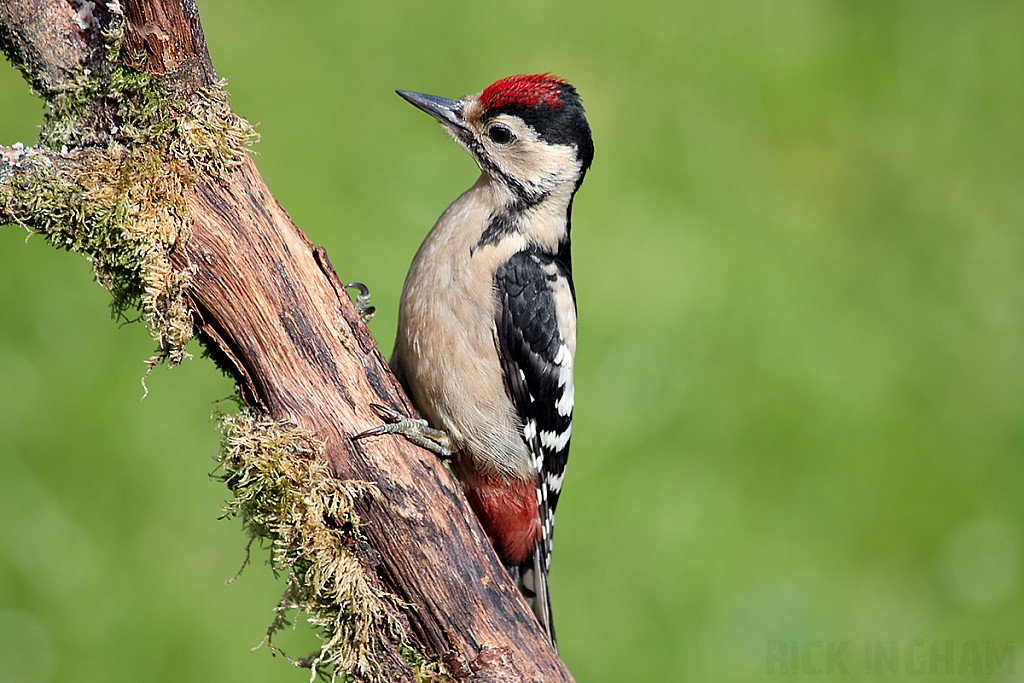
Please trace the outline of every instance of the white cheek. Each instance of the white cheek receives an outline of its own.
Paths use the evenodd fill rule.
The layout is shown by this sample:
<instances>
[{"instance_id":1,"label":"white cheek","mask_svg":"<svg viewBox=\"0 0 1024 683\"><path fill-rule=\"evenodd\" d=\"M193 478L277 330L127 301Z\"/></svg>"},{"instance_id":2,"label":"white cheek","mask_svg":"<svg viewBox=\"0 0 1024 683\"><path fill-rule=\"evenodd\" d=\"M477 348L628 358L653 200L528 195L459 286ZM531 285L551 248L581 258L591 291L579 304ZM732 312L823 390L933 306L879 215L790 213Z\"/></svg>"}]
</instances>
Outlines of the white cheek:
<instances>
[{"instance_id":1,"label":"white cheek","mask_svg":"<svg viewBox=\"0 0 1024 683\"><path fill-rule=\"evenodd\" d=\"M509 175L541 191L549 191L559 183L572 178L578 171L574 148L566 145L548 145L541 141L527 140L518 140L506 149L495 151L494 155L503 171Z\"/></svg>"}]
</instances>

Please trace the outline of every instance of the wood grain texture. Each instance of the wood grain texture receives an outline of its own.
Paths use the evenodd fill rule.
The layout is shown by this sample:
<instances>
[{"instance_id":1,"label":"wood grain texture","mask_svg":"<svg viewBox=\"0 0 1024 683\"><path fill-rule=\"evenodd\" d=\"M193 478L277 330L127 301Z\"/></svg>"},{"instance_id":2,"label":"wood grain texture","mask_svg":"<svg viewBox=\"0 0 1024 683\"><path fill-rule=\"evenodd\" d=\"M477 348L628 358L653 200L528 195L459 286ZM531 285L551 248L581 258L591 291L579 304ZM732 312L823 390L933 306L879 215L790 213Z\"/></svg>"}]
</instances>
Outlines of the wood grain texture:
<instances>
[{"instance_id":1,"label":"wood grain texture","mask_svg":"<svg viewBox=\"0 0 1024 683\"><path fill-rule=\"evenodd\" d=\"M123 2L127 25L122 46L122 58L138 66L144 65L146 71L166 82L193 87L210 85L216 82L217 77L210 59L200 21L199 12L193 0L170 2Z\"/></svg>"}]
</instances>

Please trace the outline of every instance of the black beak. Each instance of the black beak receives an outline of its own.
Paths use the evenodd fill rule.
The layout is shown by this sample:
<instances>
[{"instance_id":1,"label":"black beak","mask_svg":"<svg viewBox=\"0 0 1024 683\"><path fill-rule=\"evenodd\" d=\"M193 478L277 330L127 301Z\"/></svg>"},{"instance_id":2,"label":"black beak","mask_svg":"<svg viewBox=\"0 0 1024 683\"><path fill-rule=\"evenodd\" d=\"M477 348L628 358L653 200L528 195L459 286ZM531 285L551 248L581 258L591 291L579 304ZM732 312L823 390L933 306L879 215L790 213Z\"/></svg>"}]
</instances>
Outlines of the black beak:
<instances>
[{"instance_id":1,"label":"black beak","mask_svg":"<svg viewBox=\"0 0 1024 683\"><path fill-rule=\"evenodd\" d=\"M437 119L442 123L460 131L466 130L466 126L463 111L463 102L425 94L407 91L397 90L396 93L413 105Z\"/></svg>"}]
</instances>

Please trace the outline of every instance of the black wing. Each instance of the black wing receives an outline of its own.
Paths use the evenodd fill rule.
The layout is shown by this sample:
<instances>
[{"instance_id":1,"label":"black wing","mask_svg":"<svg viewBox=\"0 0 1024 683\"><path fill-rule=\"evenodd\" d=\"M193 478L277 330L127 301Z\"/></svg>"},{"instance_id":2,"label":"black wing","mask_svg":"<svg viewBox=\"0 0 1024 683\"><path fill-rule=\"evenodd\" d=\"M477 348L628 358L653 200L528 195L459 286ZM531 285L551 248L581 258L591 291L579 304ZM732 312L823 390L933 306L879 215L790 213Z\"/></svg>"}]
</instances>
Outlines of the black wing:
<instances>
[{"instance_id":1,"label":"black wing","mask_svg":"<svg viewBox=\"0 0 1024 683\"><path fill-rule=\"evenodd\" d=\"M536 476L542 539L536 551L533 566L537 599L543 602L544 618L552 634L547 596L546 576L550 563L555 510L561 490L568 455L572 424L573 396L573 353L575 346L575 299L569 267L554 256L535 249L515 254L495 274L495 288L497 297L496 324L497 343L504 366L506 389L519 415L523 428L522 436L531 455Z\"/></svg>"}]
</instances>

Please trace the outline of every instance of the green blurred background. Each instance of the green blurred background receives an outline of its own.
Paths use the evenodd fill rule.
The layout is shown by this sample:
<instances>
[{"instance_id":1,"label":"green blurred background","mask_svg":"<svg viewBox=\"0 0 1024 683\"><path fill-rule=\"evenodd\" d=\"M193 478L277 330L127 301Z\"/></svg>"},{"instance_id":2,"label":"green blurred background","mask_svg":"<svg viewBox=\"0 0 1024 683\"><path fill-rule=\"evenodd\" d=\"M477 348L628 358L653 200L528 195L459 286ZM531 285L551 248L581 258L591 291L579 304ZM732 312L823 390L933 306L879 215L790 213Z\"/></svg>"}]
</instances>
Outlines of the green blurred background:
<instances>
[{"instance_id":1,"label":"green blurred background","mask_svg":"<svg viewBox=\"0 0 1024 683\"><path fill-rule=\"evenodd\" d=\"M559 517L552 581L561 652L578 681L770 681L768 641L851 641L842 659L851 680L876 677L864 658L864 640L900 643L899 677L909 676L903 657L911 641L939 642L955 641L955 670L940 680L1024 680L1024 595L1021 590L1024 458L1024 5L1017 2L685 2L354 3L211 0L200 5L210 51L238 112L259 124L258 166L277 197L313 241L326 246L341 277L367 282L380 312L370 328L389 353L404 270L433 220L478 174L473 164L431 121L392 93L398 87L457 97L511 73L552 71L574 82L585 99L597 147L596 162L576 202L574 246L580 337L572 460ZM233 387L203 359L153 373L145 402L139 381L153 345L140 324L118 328L86 261L9 226L0 230L0 683L112 681L304 681L308 674L251 647L259 643L282 586L258 560L231 586L246 543L237 521L217 521L226 490L209 478L218 439L210 414ZM0 67L0 143L33 142L42 109L14 69ZM1014 642L1016 666L957 676L965 650ZM826 667L825 645L811 650L810 671ZM313 637L289 633L298 655Z\"/></svg>"}]
</instances>

